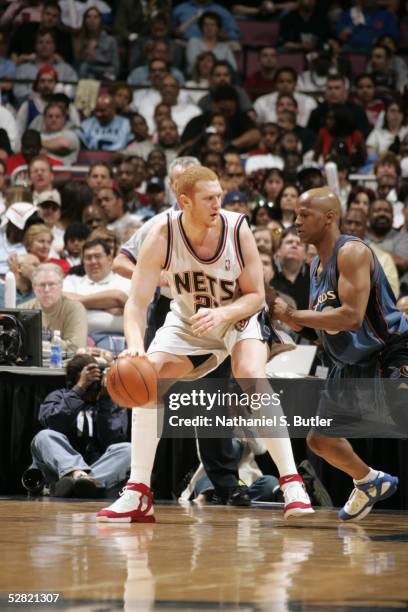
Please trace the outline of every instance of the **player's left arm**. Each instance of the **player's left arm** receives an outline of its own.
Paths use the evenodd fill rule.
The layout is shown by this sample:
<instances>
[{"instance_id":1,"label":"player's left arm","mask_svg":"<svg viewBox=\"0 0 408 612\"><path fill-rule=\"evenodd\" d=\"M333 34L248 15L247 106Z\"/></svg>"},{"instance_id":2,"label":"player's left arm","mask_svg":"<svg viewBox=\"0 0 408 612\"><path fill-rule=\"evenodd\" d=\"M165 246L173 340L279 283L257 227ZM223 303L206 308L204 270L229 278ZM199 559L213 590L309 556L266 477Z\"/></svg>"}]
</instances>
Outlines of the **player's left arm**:
<instances>
[{"instance_id":1,"label":"player's left arm","mask_svg":"<svg viewBox=\"0 0 408 612\"><path fill-rule=\"evenodd\" d=\"M247 318L262 309L265 303L265 296L262 266L259 255L253 235L248 225L244 222L239 229L239 236L242 256L244 263L244 268L238 279L239 288L242 295L236 300L230 304L213 309L201 308L192 318L192 331L198 336L203 335L219 325L227 323L234 323L240 320Z\"/></svg>"},{"instance_id":2,"label":"player's left arm","mask_svg":"<svg viewBox=\"0 0 408 612\"><path fill-rule=\"evenodd\" d=\"M341 306L333 309L326 309L321 312L310 310L294 310L277 297L274 307L274 315L284 322L330 331L349 331L356 330L362 325L365 315L370 292L371 251L364 244L356 242L348 242L339 250L337 261L339 275L338 284L338 293Z\"/></svg>"}]
</instances>

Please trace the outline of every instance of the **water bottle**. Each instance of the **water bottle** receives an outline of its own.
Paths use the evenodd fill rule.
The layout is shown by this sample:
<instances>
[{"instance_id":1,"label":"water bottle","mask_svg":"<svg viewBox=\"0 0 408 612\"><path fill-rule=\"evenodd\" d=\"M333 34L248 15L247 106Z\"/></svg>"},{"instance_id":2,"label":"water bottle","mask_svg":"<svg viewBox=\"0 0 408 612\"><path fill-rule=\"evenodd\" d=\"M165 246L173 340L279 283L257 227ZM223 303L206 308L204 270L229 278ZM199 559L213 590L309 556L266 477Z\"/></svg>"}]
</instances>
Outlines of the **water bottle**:
<instances>
[{"instance_id":1,"label":"water bottle","mask_svg":"<svg viewBox=\"0 0 408 612\"><path fill-rule=\"evenodd\" d=\"M62 341L60 333L60 330L55 330L53 336L51 343L50 368L62 368Z\"/></svg>"},{"instance_id":2,"label":"water bottle","mask_svg":"<svg viewBox=\"0 0 408 612\"><path fill-rule=\"evenodd\" d=\"M16 280L15 276L13 272L9 270L6 274L5 278L4 299L4 308L16 308Z\"/></svg>"}]
</instances>

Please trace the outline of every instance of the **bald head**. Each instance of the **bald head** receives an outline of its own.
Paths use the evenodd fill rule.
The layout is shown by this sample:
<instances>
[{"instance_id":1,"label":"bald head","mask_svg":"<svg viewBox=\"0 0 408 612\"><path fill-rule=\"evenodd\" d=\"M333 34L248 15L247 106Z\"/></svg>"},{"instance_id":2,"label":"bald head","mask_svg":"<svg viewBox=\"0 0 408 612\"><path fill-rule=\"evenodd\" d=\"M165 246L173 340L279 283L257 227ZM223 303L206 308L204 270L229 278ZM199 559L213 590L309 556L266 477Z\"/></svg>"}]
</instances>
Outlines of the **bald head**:
<instances>
[{"instance_id":1,"label":"bald head","mask_svg":"<svg viewBox=\"0 0 408 612\"><path fill-rule=\"evenodd\" d=\"M397 307L404 315L408 317L408 296L404 296L399 299L397 303Z\"/></svg>"},{"instance_id":2,"label":"bald head","mask_svg":"<svg viewBox=\"0 0 408 612\"><path fill-rule=\"evenodd\" d=\"M101 125L105 125L109 124L112 120L115 114L115 107L112 95L107 94L103 94L98 96L95 107L94 113Z\"/></svg>"},{"instance_id":3,"label":"bald head","mask_svg":"<svg viewBox=\"0 0 408 612\"><path fill-rule=\"evenodd\" d=\"M339 234L339 225L341 214L341 207L339 199L329 187L322 187L309 190L305 192L299 197L296 209L296 218L295 223L299 236L303 242L317 245L324 244L327 240L331 241L335 236Z\"/></svg>"},{"instance_id":4,"label":"bald head","mask_svg":"<svg viewBox=\"0 0 408 612\"><path fill-rule=\"evenodd\" d=\"M322 187L320 188L312 189L305 192L299 197L299 206L305 206L322 213L334 212L339 218L341 214L341 206L338 196L328 187Z\"/></svg>"}]
</instances>

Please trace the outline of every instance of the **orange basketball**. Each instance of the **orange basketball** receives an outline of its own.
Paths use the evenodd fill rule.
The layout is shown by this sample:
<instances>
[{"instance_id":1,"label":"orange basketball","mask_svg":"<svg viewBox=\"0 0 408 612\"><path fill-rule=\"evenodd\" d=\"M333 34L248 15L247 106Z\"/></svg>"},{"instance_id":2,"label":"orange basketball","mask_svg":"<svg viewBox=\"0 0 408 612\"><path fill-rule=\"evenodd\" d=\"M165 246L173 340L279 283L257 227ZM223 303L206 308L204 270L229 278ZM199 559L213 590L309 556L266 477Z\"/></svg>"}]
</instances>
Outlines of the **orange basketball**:
<instances>
[{"instance_id":1,"label":"orange basketball","mask_svg":"<svg viewBox=\"0 0 408 612\"><path fill-rule=\"evenodd\" d=\"M125 356L117 359L109 369L107 375L107 389L111 399L119 405L127 408L142 407L156 402L157 394L157 377L155 368L146 357L133 357Z\"/></svg>"}]
</instances>

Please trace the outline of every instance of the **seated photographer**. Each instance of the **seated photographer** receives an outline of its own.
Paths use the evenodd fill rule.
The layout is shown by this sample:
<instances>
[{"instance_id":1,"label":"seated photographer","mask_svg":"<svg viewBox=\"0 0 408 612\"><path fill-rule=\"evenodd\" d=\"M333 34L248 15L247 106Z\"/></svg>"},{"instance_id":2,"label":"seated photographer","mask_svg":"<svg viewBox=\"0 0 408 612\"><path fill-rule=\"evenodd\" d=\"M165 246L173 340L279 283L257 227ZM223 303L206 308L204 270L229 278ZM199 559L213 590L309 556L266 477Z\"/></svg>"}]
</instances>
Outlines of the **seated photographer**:
<instances>
[{"instance_id":1,"label":"seated photographer","mask_svg":"<svg viewBox=\"0 0 408 612\"><path fill-rule=\"evenodd\" d=\"M45 263L38 266L32 274L32 284L35 298L22 304L20 308L29 309L38 309L42 311L42 326L49 331L50 338L55 330L60 330L63 351L73 353L79 348L87 345L87 324L86 311L82 304L63 296L62 292L64 273L58 265L51 263Z\"/></svg>"},{"instance_id":2,"label":"seated photographer","mask_svg":"<svg viewBox=\"0 0 408 612\"><path fill-rule=\"evenodd\" d=\"M66 387L52 392L46 397L39 410L39 421L45 428L34 437L31 444L33 467L41 470L50 486L50 495L58 497L94 498L101 496L105 490L124 482L130 469L130 444L127 440L127 432L128 418L126 409L120 408L108 396L102 381L102 373L95 358L87 354L77 354L69 361L66 368Z\"/></svg>"}]
</instances>

